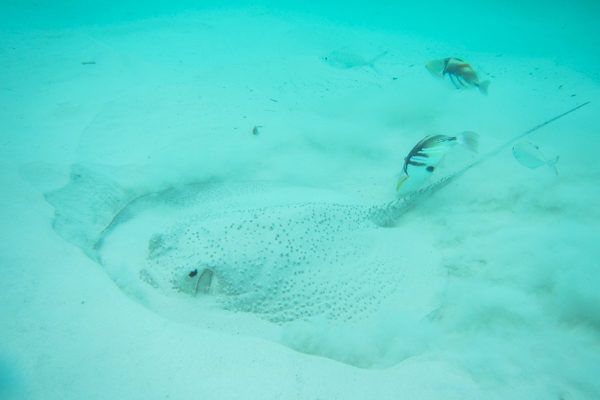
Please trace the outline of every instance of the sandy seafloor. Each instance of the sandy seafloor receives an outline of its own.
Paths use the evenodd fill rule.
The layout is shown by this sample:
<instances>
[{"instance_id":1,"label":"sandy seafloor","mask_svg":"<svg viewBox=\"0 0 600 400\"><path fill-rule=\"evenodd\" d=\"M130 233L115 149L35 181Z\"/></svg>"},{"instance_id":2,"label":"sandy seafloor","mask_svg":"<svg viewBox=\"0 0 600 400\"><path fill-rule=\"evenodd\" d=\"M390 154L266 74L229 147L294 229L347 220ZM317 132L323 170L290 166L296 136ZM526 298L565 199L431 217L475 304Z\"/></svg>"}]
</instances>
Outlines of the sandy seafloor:
<instances>
[{"instance_id":1,"label":"sandy seafloor","mask_svg":"<svg viewBox=\"0 0 600 400\"><path fill-rule=\"evenodd\" d=\"M598 6L589 2L518 6L515 1L494 7L429 4L416 9L352 2L319 8L242 5L140 12L131 4L111 14L106 1L95 6L5 3L0 34L0 399L600 399L600 185L600 98ZM559 155L558 176L549 168L528 169L517 163L508 148L416 205L389 227L374 226L361 210L393 200L404 156L423 135L478 131L481 155L521 132L586 101L592 103L529 136L549 156ZM451 55L468 59L491 84L489 95L453 89L450 83L435 79L422 67L426 61ZM215 288L193 297L185 272L203 264L202 252L215 252ZM386 51L373 67L327 63L322 57L343 53L368 59ZM445 160L438 177L477 158L459 150ZM305 257L295 264L282 264L293 250ZM174 273L180 290L171 288ZM222 290L229 281L235 293Z\"/></svg>"}]
</instances>

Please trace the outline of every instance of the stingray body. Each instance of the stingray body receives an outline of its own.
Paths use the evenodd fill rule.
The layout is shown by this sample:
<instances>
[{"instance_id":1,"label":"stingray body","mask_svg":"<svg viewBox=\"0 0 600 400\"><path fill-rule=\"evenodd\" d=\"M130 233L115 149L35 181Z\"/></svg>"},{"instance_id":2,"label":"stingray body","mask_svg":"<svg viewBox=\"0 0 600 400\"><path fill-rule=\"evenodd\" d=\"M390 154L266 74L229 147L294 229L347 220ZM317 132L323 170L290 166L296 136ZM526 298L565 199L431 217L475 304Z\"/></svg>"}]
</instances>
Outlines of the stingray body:
<instances>
[{"instance_id":1,"label":"stingray body","mask_svg":"<svg viewBox=\"0 0 600 400\"><path fill-rule=\"evenodd\" d=\"M379 225L370 206L331 191L304 187L283 187L266 183L199 183L133 196L115 213L115 201L100 214L97 209L86 216L84 209L63 208L55 221L55 229L68 240L76 243L104 268L121 289L147 306L154 292L171 299L194 298L197 293L194 272L208 268L214 274L213 287L206 291L219 307L227 311L251 313L269 321L280 323L319 317L334 321L347 321L367 318L388 302L401 302L400 309L420 310L425 314L431 311L430 304L438 286L432 282L430 294L410 292L402 283L407 279L433 281L436 257L418 265L410 262L427 250L427 240L420 240L421 248L407 239L419 238L420 232L386 229ZM86 174L88 179L79 179L46 197L57 207L75 203L67 199L99 196L95 191L98 187L107 199L119 199L126 191L102 181L104 175L79 166L77 175ZM78 219L77 230L69 224ZM378 288L377 294L365 288ZM105 222L105 229L98 229Z\"/></svg>"},{"instance_id":2,"label":"stingray body","mask_svg":"<svg viewBox=\"0 0 600 400\"><path fill-rule=\"evenodd\" d=\"M95 166L74 165L70 181L65 187L46 194L46 198L55 208L54 228L62 237L78 246L102 266L116 283L129 295L152 308L152 300L157 294L174 300L212 297L220 309L254 314L262 319L279 323L316 318L338 321L364 320L386 307L423 317L435 311L437 294L443 287L444 275L439 272L441 255L433 251L435 245L421 223L405 221L404 229L391 229L406 212L477 165L510 146L512 142L585 105L584 103L521 134L459 171L417 191L406 194L384 205L370 205L351 197L327 190L260 183L195 183L147 191L137 191L121 187L109 173ZM196 296L198 283L193 271L211 270L210 288L202 291L211 295ZM168 308L155 308L159 313Z\"/></svg>"}]
</instances>

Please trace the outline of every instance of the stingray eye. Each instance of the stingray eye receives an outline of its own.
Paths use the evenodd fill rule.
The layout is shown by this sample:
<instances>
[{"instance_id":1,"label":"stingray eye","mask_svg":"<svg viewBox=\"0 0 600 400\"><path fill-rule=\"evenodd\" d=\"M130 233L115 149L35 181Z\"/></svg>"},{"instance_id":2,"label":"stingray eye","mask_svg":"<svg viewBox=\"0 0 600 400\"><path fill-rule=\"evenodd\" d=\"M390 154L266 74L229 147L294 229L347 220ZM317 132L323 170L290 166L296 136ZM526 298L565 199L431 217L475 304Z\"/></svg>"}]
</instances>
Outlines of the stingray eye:
<instances>
[{"instance_id":1,"label":"stingray eye","mask_svg":"<svg viewBox=\"0 0 600 400\"><path fill-rule=\"evenodd\" d=\"M432 166L427 166L426 169L428 172L433 172L435 168Z\"/></svg>"}]
</instances>

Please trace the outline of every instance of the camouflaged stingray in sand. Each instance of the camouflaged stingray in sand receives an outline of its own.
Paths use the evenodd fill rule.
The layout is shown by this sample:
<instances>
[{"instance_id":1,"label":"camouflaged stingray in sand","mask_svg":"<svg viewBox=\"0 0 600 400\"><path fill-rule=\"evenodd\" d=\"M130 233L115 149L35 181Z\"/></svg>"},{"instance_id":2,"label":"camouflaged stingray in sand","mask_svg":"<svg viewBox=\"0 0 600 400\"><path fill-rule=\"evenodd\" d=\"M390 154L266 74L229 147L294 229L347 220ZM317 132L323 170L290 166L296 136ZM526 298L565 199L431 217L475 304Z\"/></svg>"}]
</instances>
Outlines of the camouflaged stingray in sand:
<instances>
[{"instance_id":1,"label":"camouflaged stingray in sand","mask_svg":"<svg viewBox=\"0 0 600 400\"><path fill-rule=\"evenodd\" d=\"M373 206L348 196L327 190L302 187L283 187L265 183L237 183L215 182L194 183L150 191L124 187L114 179L116 171L95 165L73 165L69 184L46 195L46 200L55 207L54 230L66 240L76 245L103 267L120 288L138 301L153 309L151 298L156 295L176 301L192 298L202 310L202 299L210 298L213 305L222 310L250 313L263 320L280 323L317 318L338 322L366 321L383 309L389 308L421 318L435 315L439 293L445 286L439 258L431 249L435 246L429 233L413 221L399 229L389 229L411 208L483 161L493 156L516 140L577 109L584 104L527 131L459 171L425 188L383 205ZM158 312L173 308L153 307Z\"/></svg>"},{"instance_id":2,"label":"camouflaged stingray in sand","mask_svg":"<svg viewBox=\"0 0 600 400\"><path fill-rule=\"evenodd\" d=\"M102 265L119 286L134 297L151 288L167 296L196 296L198 281L205 270L210 270L215 277L206 291L226 310L250 312L270 321L281 322L318 316L347 320L371 313L389 296L402 291L402 282L412 271L400 267L426 249L397 243L407 243L408 232L384 229L370 219L371 207L330 191L310 188L284 188L262 183L200 183L137 195L109 182L92 168L75 165L76 177L85 174L86 178L75 178L69 185L45 196L58 209L53 227L66 239L78 245L92 258ZM74 202L74 198L89 198L106 205L92 204L93 214L88 210L89 202ZM377 294L364 291L369 283L381 289ZM419 275L428 268L421 265Z\"/></svg>"}]
</instances>

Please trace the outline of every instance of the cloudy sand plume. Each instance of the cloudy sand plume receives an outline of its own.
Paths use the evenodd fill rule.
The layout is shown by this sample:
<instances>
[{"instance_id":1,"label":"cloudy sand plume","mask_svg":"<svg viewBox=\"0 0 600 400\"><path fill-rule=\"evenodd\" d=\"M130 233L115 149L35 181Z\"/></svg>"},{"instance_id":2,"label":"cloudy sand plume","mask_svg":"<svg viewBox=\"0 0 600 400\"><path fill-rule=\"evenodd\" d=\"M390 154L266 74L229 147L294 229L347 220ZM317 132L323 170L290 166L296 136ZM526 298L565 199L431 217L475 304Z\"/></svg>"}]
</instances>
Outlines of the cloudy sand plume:
<instances>
[{"instance_id":1,"label":"cloudy sand plume","mask_svg":"<svg viewBox=\"0 0 600 400\"><path fill-rule=\"evenodd\" d=\"M192 399L399 399L592 399L600 397L598 335L600 328L597 232L600 166L594 162L598 145L600 90L595 45L599 7L584 1L565 5L457 4L456 10L443 13L439 4L396 6L382 2L327 2L309 7L299 2L134 3L104 1L83 6L68 2L20 2L0 5L0 159L2 163L0 322L0 399ZM395 190L408 154L426 136L462 137L462 132L477 132L478 152L457 145L438 159L424 184L404 194ZM480 82L492 82L486 97L475 87L432 74L446 57L468 60ZM425 165L423 153L411 161Z\"/></svg>"}]
</instances>

